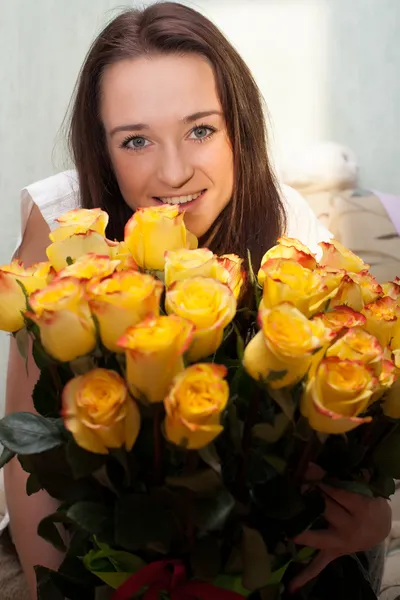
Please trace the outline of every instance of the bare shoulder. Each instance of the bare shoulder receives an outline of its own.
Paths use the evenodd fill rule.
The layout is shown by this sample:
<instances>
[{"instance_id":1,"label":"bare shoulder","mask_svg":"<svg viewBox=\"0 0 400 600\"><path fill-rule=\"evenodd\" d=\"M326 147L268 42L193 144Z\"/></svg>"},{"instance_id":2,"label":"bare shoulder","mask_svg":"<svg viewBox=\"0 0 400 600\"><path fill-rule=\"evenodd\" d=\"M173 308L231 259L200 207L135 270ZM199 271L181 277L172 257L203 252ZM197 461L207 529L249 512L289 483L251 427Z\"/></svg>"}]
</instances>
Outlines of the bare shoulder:
<instances>
[{"instance_id":1,"label":"bare shoulder","mask_svg":"<svg viewBox=\"0 0 400 600\"><path fill-rule=\"evenodd\" d=\"M22 242L18 254L18 258L28 266L34 263L47 260L46 255L46 249L49 244L49 237L50 229L38 207L34 205L28 219Z\"/></svg>"}]
</instances>

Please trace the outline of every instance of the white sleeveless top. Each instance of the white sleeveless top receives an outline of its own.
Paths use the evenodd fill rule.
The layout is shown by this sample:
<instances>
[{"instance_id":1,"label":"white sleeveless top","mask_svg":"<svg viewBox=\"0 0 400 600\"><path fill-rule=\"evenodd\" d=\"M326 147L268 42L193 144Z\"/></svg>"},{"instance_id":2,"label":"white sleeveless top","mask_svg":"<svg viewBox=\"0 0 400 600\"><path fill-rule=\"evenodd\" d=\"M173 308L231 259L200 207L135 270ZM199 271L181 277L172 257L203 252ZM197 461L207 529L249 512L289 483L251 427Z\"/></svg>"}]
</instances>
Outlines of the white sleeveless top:
<instances>
[{"instance_id":1,"label":"white sleeveless top","mask_svg":"<svg viewBox=\"0 0 400 600\"><path fill-rule=\"evenodd\" d=\"M65 212L71 209L79 207L79 189L76 171L70 170L48 178L28 186L21 191L21 231L16 253L23 238L27 223L33 207L36 203L51 230L56 226L56 219ZM329 240L332 236L328 230L320 223L304 198L295 190L285 185L281 185L281 192L287 216L287 226L286 235L298 239L311 249L316 255L320 254L319 242Z\"/></svg>"}]
</instances>

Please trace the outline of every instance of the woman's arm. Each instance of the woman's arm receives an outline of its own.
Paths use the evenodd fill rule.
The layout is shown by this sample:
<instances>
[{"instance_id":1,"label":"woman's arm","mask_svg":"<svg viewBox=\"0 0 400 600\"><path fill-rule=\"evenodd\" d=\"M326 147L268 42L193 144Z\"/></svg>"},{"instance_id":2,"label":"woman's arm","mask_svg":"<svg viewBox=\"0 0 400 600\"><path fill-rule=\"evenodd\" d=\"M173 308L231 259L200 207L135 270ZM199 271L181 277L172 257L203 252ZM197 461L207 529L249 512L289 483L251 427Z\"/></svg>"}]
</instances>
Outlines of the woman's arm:
<instances>
[{"instance_id":1,"label":"woman's arm","mask_svg":"<svg viewBox=\"0 0 400 600\"><path fill-rule=\"evenodd\" d=\"M56 501L44 492L40 492L30 497L26 496L26 485L27 475L22 469L17 459L13 459L5 469L5 486L7 503L10 516L11 532L23 569L27 579L32 599L36 599L36 581L33 567L38 564L57 569L62 557L53 547L37 535L38 524L43 517L55 511L57 507ZM28 375L26 372L25 363L19 354L15 341L11 337L7 379L6 400L6 413L25 411L34 412L32 400L32 391L38 377L39 372L31 356L28 362ZM28 266L36 262L46 260L45 248L48 244L49 229L38 208L34 207L30 215L19 254L19 258Z\"/></svg>"},{"instance_id":2,"label":"woman's arm","mask_svg":"<svg viewBox=\"0 0 400 600\"><path fill-rule=\"evenodd\" d=\"M312 562L291 582L290 589L294 592L319 575L329 563L338 558L345 555L368 551L384 541L390 532L391 526L391 508L389 502L383 498L372 498L340 489L320 484L319 486L324 495L325 503L325 510L324 514L328 527L322 530L308 530L301 534L295 539L296 543L320 550ZM309 476L322 477L324 472L313 464L308 471Z\"/></svg>"}]
</instances>

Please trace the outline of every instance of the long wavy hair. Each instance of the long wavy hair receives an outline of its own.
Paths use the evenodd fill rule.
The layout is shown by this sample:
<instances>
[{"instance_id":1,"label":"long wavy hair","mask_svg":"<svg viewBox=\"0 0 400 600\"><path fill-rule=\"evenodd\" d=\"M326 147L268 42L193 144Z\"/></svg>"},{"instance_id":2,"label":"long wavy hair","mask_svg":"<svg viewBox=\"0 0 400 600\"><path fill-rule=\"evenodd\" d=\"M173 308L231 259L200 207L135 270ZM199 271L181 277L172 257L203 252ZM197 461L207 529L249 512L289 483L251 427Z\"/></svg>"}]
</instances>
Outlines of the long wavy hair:
<instances>
[{"instance_id":1,"label":"long wavy hair","mask_svg":"<svg viewBox=\"0 0 400 600\"><path fill-rule=\"evenodd\" d=\"M132 213L122 196L110 161L99 109L102 75L108 66L122 60L163 53L197 54L206 58L213 69L234 157L234 186L231 200L199 243L219 254L233 252L245 257L250 250L253 264L258 265L263 253L272 245L283 232L285 224L285 213L267 153L266 127L261 94L247 66L238 53L214 24L195 10L175 2L156 3L142 10L129 9L116 17L100 34L91 46L81 70L75 90L69 127L69 144L79 177L81 206L87 208L100 207L109 213L110 221L107 233L110 238L122 239L124 225Z\"/></svg>"}]
</instances>

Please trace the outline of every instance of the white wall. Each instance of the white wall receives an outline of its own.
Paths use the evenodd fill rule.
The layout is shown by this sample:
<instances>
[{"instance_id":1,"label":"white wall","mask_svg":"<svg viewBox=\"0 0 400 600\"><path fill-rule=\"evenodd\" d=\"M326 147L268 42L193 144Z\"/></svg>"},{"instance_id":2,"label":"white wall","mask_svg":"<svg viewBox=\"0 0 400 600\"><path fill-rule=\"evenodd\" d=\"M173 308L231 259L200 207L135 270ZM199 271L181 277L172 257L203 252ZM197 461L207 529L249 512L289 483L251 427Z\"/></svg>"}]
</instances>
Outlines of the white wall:
<instances>
[{"instance_id":1,"label":"white wall","mask_svg":"<svg viewBox=\"0 0 400 600\"><path fill-rule=\"evenodd\" d=\"M400 192L400 45L397 38L400 25L400 0L252 0L198 0L186 3L203 11L218 23L248 62L267 101L272 121L272 147L278 163L295 150L318 140L331 139L351 146L359 156L364 183L392 192ZM103 23L114 14L113 9L134 3L101 0L91 3L78 0L3 0L0 6L0 263L8 261L18 234L19 220L19 190L26 184L63 169L67 162L59 146L54 158L53 151L56 139L80 65L90 42ZM0 346L0 408L3 395L6 343L3 337Z\"/></svg>"}]
</instances>

